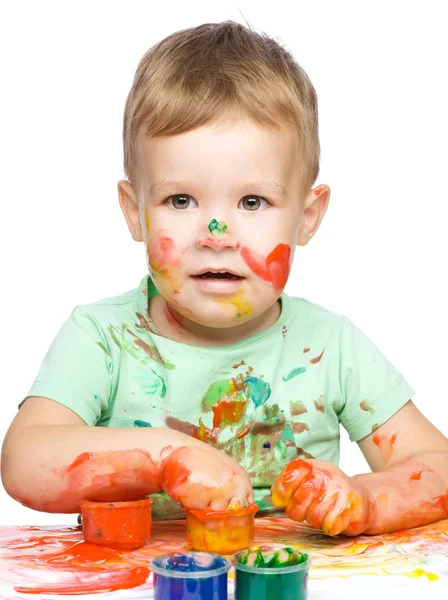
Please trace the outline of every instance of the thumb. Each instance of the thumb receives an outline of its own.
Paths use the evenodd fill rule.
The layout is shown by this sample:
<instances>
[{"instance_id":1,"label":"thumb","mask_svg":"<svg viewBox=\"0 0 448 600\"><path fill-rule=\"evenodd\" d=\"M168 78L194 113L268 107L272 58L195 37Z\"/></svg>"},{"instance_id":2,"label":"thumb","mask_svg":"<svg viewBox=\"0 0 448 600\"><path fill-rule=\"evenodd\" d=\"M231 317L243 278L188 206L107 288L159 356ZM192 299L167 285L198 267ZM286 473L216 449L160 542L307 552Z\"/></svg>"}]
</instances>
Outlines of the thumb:
<instances>
[{"instance_id":1,"label":"thumb","mask_svg":"<svg viewBox=\"0 0 448 600\"><path fill-rule=\"evenodd\" d=\"M308 462L301 459L294 459L284 468L272 487L271 492L272 501L275 506L286 507L289 503L295 491L302 482L311 475L312 467Z\"/></svg>"}]
</instances>

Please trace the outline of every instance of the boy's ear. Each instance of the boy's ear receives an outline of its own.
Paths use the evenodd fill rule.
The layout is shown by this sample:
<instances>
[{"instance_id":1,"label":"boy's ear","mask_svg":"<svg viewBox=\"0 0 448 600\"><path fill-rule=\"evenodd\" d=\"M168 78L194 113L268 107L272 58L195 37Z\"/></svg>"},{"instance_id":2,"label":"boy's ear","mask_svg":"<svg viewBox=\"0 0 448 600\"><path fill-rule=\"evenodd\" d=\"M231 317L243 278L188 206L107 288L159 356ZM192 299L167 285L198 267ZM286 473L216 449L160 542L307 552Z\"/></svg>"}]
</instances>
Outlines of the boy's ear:
<instances>
[{"instance_id":1,"label":"boy's ear","mask_svg":"<svg viewBox=\"0 0 448 600\"><path fill-rule=\"evenodd\" d=\"M143 240L142 230L140 220L139 207L138 200L131 184L131 183L125 180L118 181L118 188L119 202L133 239L138 242L142 242Z\"/></svg>"},{"instance_id":2,"label":"boy's ear","mask_svg":"<svg viewBox=\"0 0 448 600\"><path fill-rule=\"evenodd\" d=\"M319 185L308 193L305 199L301 225L298 237L297 245L304 246L310 241L318 229L328 207L330 195L330 188L326 185Z\"/></svg>"}]
</instances>

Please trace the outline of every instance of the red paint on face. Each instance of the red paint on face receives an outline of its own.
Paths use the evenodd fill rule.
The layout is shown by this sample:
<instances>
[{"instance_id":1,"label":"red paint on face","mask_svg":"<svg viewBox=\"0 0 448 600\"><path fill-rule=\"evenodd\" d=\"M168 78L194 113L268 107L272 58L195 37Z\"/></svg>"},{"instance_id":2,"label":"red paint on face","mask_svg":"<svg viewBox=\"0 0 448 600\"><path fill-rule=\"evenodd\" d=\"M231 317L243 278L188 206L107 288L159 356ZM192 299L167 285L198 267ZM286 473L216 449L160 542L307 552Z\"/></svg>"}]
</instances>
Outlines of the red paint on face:
<instances>
[{"instance_id":1,"label":"red paint on face","mask_svg":"<svg viewBox=\"0 0 448 600\"><path fill-rule=\"evenodd\" d=\"M422 471L418 471L420 472L415 472L411 473L410 480L411 481L415 480L419 480L421 479L421 475Z\"/></svg>"},{"instance_id":2,"label":"red paint on face","mask_svg":"<svg viewBox=\"0 0 448 600\"><path fill-rule=\"evenodd\" d=\"M324 186L320 186L314 190L314 194L317 196L319 196L322 192L324 190Z\"/></svg>"},{"instance_id":3,"label":"red paint on face","mask_svg":"<svg viewBox=\"0 0 448 600\"><path fill-rule=\"evenodd\" d=\"M275 289L283 289L286 284L289 275L290 269L291 248L285 244L278 244L266 259L257 253L246 247L241 250L241 255L244 261L255 274L265 281L272 283Z\"/></svg>"}]
</instances>

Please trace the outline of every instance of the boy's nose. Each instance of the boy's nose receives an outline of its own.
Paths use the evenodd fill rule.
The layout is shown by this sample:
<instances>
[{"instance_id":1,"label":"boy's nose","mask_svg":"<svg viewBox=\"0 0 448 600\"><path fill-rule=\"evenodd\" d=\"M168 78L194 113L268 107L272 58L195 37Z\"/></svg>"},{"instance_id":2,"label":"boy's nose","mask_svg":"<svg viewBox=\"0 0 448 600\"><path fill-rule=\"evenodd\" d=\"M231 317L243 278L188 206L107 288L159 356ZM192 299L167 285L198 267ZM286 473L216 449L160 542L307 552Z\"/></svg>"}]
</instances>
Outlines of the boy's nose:
<instances>
[{"instance_id":1,"label":"boy's nose","mask_svg":"<svg viewBox=\"0 0 448 600\"><path fill-rule=\"evenodd\" d=\"M210 248L214 250L223 250L224 248L238 250L241 244L234 234L232 230L225 221L217 221L216 219L212 219L201 232L201 234L205 234L196 241L196 248Z\"/></svg>"},{"instance_id":2,"label":"boy's nose","mask_svg":"<svg viewBox=\"0 0 448 600\"><path fill-rule=\"evenodd\" d=\"M213 218L201 232L202 236L196 241L196 248L210 248L216 250L220 250L225 248L230 249L239 249L240 243L227 223L223 221L219 221Z\"/></svg>"}]
</instances>

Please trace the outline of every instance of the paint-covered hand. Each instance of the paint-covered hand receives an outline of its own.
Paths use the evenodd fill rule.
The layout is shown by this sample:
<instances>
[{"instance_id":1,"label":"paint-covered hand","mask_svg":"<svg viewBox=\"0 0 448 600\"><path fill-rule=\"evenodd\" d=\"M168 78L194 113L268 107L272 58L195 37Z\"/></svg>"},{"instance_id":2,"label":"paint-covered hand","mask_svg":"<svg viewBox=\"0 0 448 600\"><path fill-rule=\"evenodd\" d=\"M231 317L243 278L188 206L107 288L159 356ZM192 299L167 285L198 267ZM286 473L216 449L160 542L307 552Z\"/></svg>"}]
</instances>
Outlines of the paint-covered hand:
<instances>
[{"instance_id":1,"label":"paint-covered hand","mask_svg":"<svg viewBox=\"0 0 448 600\"><path fill-rule=\"evenodd\" d=\"M295 459L286 466L274 484L271 491L274 505L285 508L286 514L294 521L306 521L310 526L323 530L326 534L334 536L342 533L349 536L355 536L364 532L374 518L376 510L375 498L367 487L344 474L338 467L326 461L320 460L309 460Z\"/></svg>"},{"instance_id":2,"label":"paint-covered hand","mask_svg":"<svg viewBox=\"0 0 448 600\"><path fill-rule=\"evenodd\" d=\"M229 505L238 503L244 507L254 502L253 492L251 482L247 473L240 465L227 455L212 447L202 443L194 447L180 447L171 452L162 462L161 477L161 485L164 491L172 498L187 508L200 509L210 508L214 510L225 510Z\"/></svg>"}]
</instances>

